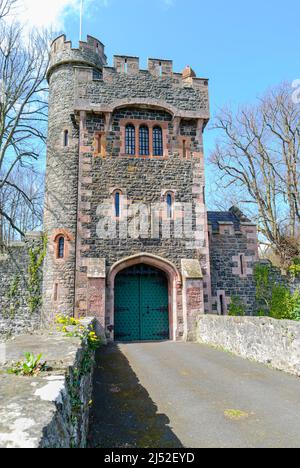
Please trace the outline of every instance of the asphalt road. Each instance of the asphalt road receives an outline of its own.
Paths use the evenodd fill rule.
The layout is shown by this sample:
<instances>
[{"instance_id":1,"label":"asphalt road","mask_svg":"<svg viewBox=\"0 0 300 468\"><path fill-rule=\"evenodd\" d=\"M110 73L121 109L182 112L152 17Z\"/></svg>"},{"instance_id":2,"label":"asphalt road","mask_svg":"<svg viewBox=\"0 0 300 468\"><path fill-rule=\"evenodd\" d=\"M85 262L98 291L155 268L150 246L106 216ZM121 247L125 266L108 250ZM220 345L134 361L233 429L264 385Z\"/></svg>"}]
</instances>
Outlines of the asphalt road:
<instances>
[{"instance_id":1,"label":"asphalt road","mask_svg":"<svg viewBox=\"0 0 300 468\"><path fill-rule=\"evenodd\" d=\"M98 363L94 379L94 402L91 411L89 443L91 447L115 448L119 447L174 448L232 448L300 448L300 379L271 369L263 365L257 364L199 344L163 342L157 343L120 344L101 348L98 353Z\"/></svg>"}]
</instances>

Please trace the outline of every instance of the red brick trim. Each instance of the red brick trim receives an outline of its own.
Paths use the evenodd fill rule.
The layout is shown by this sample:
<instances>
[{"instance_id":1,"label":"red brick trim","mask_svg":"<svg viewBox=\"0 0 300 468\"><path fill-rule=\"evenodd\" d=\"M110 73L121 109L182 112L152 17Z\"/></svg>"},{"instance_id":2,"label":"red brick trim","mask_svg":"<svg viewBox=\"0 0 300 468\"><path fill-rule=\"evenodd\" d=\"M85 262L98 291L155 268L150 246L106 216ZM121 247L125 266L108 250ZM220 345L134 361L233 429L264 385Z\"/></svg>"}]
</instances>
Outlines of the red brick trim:
<instances>
[{"instance_id":1,"label":"red brick trim","mask_svg":"<svg viewBox=\"0 0 300 468\"><path fill-rule=\"evenodd\" d=\"M50 238L50 243L52 244L53 250L55 257L55 261L60 262L66 261L69 255L70 247L70 242L74 240L74 236L68 231L67 230L62 228L63 229L58 229L53 232L51 237ZM58 242L61 237L63 237L65 241L64 244L64 257L62 258L58 258L58 252L59 244Z\"/></svg>"}]
</instances>

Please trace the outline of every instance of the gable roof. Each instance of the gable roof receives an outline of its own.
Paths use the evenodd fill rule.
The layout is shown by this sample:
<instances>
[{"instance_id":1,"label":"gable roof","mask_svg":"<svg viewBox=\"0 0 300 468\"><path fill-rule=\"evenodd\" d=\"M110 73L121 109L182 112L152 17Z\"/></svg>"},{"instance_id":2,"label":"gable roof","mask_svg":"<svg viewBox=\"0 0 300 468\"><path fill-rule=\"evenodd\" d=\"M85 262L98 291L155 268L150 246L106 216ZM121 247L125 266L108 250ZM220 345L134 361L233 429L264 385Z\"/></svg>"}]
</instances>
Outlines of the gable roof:
<instances>
[{"instance_id":1,"label":"gable roof","mask_svg":"<svg viewBox=\"0 0 300 468\"><path fill-rule=\"evenodd\" d=\"M233 223L235 231L239 231L241 222L252 222L248 218L243 215L244 214L234 207L227 211L222 212L214 211L208 211L208 222L212 227L213 231L219 231L219 223Z\"/></svg>"}]
</instances>

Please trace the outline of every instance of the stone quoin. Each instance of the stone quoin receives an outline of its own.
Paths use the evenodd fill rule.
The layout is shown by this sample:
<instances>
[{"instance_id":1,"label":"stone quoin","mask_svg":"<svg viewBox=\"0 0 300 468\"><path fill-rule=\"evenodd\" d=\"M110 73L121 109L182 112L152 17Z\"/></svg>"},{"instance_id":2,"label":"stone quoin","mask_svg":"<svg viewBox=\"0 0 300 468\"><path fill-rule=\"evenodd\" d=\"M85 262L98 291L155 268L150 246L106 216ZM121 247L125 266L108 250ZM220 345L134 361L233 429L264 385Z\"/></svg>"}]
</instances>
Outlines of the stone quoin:
<instances>
[{"instance_id":1,"label":"stone quoin","mask_svg":"<svg viewBox=\"0 0 300 468\"><path fill-rule=\"evenodd\" d=\"M149 59L147 70L140 69L138 57L115 56L113 66L108 66L103 44L89 35L75 50L64 35L54 40L51 47L51 58L47 77L50 90L44 228L49 240L44 265L42 318L45 325L51 323L56 312L82 317L94 314L108 340L157 340L162 339L183 340L195 338L198 316L211 312L226 315L232 296L239 296L244 302L249 313L253 310L255 295L253 265L258 259L256 226L234 207L225 213L206 212L203 134L210 117L208 79L198 78L189 66L181 73L174 73L172 60Z\"/></svg>"}]
</instances>

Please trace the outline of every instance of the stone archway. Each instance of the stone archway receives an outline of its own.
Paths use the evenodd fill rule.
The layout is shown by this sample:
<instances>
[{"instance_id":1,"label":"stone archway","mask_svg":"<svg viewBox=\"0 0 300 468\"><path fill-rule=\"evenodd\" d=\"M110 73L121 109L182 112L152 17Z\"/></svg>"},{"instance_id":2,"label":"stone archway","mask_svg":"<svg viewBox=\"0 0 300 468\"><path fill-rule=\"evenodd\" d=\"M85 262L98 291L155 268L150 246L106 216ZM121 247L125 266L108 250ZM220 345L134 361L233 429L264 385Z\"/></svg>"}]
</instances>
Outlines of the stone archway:
<instances>
[{"instance_id":1,"label":"stone archway","mask_svg":"<svg viewBox=\"0 0 300 468\"><path fill-rule=\"evenodd\" d=\"M115 280L117 275L124 270L134 266L142 264L151 266L165 273L168 281L169 325L169 335L171 340L176 340L177 320L178 296L182 283L181 275L175 265L168 261L158 256L142 253L124 259L114 264L109 271L107 281L107 305L106 320L110 325L111 340L114 340L114 327L115 319L114 315L115 305Z\"/></svg>"}]
</instances>

